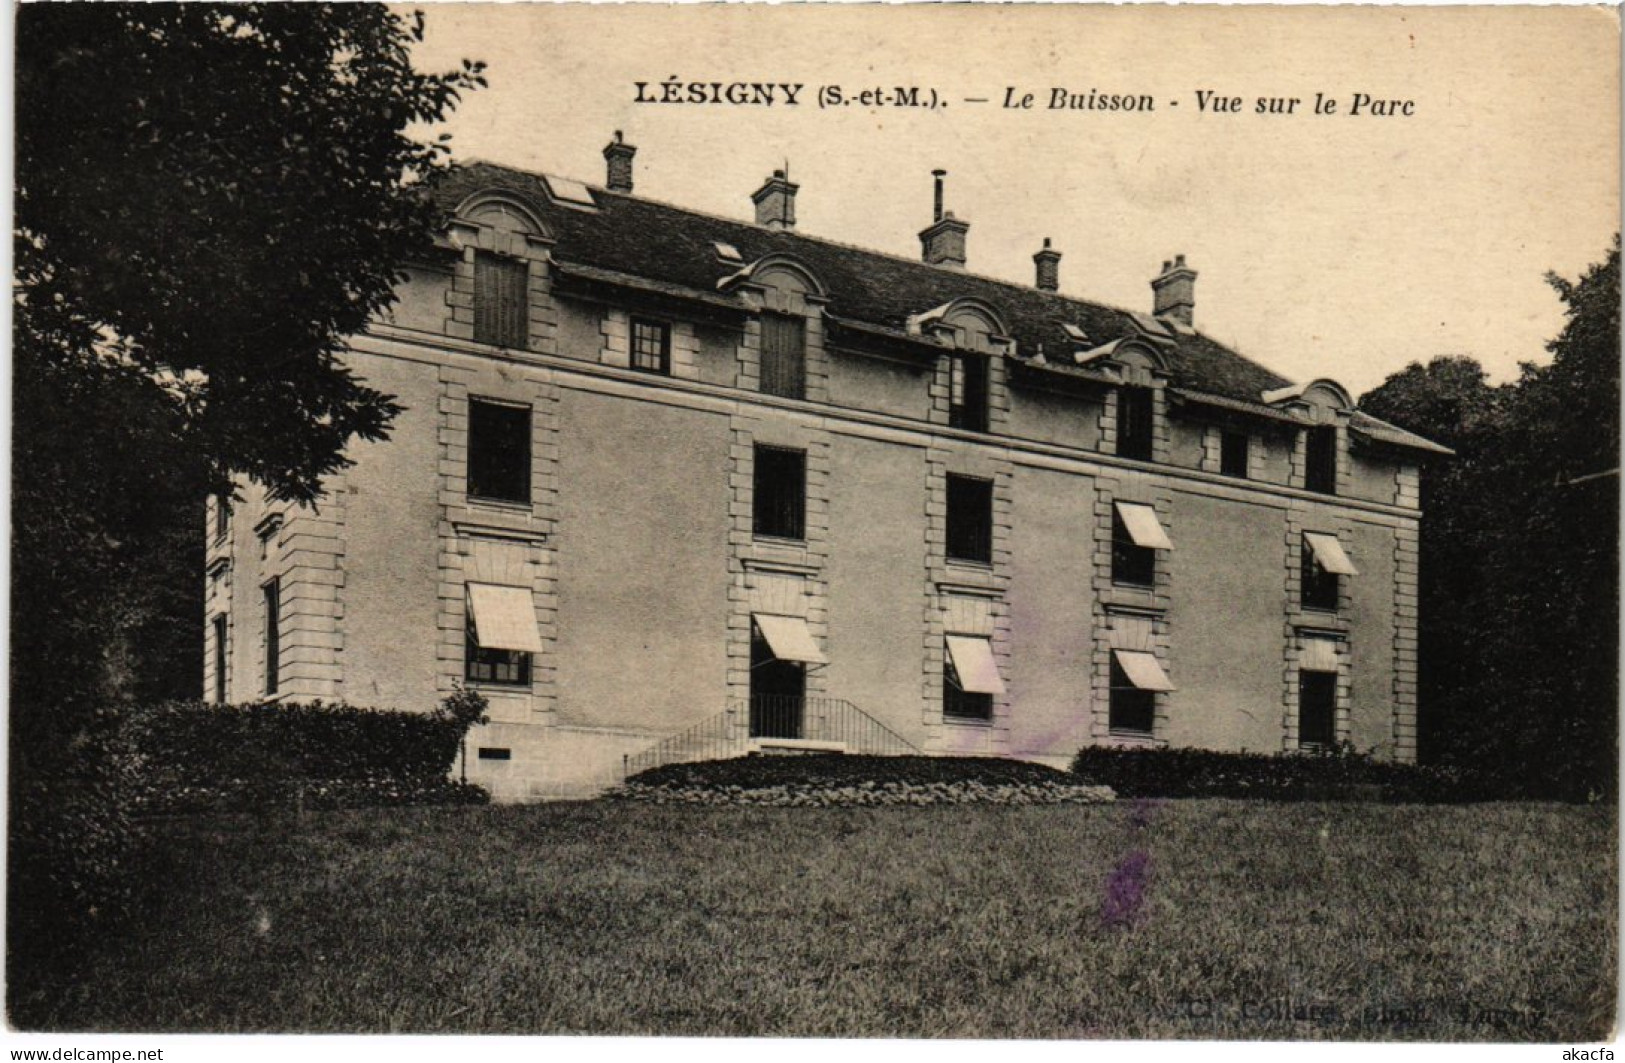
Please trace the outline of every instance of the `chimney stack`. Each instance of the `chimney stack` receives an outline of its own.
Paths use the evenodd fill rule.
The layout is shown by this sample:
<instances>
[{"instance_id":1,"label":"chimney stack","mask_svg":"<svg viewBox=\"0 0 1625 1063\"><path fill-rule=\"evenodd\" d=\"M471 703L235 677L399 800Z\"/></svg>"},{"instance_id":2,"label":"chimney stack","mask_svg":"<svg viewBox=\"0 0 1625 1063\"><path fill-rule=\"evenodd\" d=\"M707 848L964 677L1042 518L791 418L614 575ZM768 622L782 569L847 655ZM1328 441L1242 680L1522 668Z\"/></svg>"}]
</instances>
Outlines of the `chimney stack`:
<instances>
[{"instance_id":1,"label":"chimney stack","mask_svg":"<svg viewBox=\"0 0 1625 1063\"><path fill-rule=\"evenodd\" d=\"M794 229L796 221L795 214L795 199L799 186L789 181L785 170L776 170L751 197L755 205L757 224L773 229L784 230Z\"/></svg>"},{"instance_id":2,"label":"chimney stack","mask_svg":"<svg viewBox=\"0 0 1625 1063\"><path fill-rule=\"evenodd\" d=\"M945 266L956 269L963 269L966 263L966 239L969 223L955 218L952 213L943 209L945 170L933 170L934 185L933 223L919 234L922 246L922 259L928 264Z\"/></svg>"},{"instance_id":3,"label":"chimney stack","mask_svg":"<svg viewBox=\"0 0 1625 1063\"><path fill-rule=\"evenodd\" d=\"M1199 274L1187 266L1184 254L1178 254L1171 262L1165 261L1160 275L1150 282L1154 295L1153 313L1158 316L1168 316L1176 319L1188 326L1193 323L1194 301L1194 284Z\"/></svg>"},{"instance_id":4,"label":"chimney stack","mask_svg":"<svg viewBox=\"0 0 1625 1063\"><path fill-rule=\"evenodd\" d=\"M633 190L633 160L637 149L632 145L624 143L622 132L618 129L614 134L614 139L602 150L607 163L606 188L611 191L630 194Z\"/></svg>"},{"instance_id":5,"label":"chimney stack","mask_svg":"<svg viewBox=\"0 0 1625 1063\"><path fill-rule=\"evenodd\" d=\"M1052 248L1050 238L1045 237L1042 249L1033 256L1036 269L1035 285L1038 289L1053 292L1058 291L1058 272L1061 253Z\"/></svg>"}]
</instances>

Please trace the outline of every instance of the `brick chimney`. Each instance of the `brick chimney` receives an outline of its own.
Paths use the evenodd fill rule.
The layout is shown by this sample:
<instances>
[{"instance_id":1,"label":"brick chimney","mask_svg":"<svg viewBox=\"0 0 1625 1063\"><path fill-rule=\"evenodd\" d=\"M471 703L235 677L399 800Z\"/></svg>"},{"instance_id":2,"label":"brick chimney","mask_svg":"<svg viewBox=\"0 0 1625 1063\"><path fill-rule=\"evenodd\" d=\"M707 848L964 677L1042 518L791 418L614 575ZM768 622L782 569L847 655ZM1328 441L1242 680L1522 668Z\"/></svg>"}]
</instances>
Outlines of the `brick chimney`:
<instances>
[{"instance_id":1,"label":"brick chimney","mask_svg":"<svg viewBox=\"0 0 1625 1063\"><path fill-rule=\"evenodd\" d=\"M614 139L602 150L607 163L606 188L611 191L630 194L633 190L633 161L637 148L624 142L622 132L618 130L614 134Z\"/></svg>"},{"instance_id":2,"label":"brick chimney","mask_svg":"<svg viewBox=\"0 0 1625 1063\"><path fill-rule=\"evenodd\" d=\"M751 197L756 207L756 223L772 229L785 230L794 229L796 221L795 214L795 199L799 186L789 181L784 170L776 170Z\"/></svg>"},{"instance_id":3,"label":"brick chimney","mask_svg":"<svg viewBox=\"0 0 1625 1063\"><path fill-rule=\"evenodd\" d=\"M1033 256L1036 269L1035 286L1040 289L1053 292L1058 290L1058 272L1061 253L1052 248L1050 238L1045 237L1042 249Z\"/></svg>"},{"instance_id":4,"label":"brick chimney","mask_svg":"<svg viewBox=\"0 0 1625 1063\"><path fill-rule=\"evenodd\" d=\"M1198 274L1186 265L1185 256L1181 253L1170 262L1164 261L1161 274L1150 282L1154 295L1153 313L1158 316L1169 316L1189 325L1193 323L1194 300L1194 284Z\"/></svg>"},{"instance_id":5,"label":"brick chimney","mask_svg":"<svg viewBox=\"0 0 1625 1063\"><path fill-rule=\"evenodd\" d=\"M945 266L956 269L963 269L966 263L966 237L970 223L955 218L952 212L945 212L943 208L945 170L933 170L934 190L933 223L919 234L922 246L922 259L928 264Z\"/></svg>"}]
</instances>

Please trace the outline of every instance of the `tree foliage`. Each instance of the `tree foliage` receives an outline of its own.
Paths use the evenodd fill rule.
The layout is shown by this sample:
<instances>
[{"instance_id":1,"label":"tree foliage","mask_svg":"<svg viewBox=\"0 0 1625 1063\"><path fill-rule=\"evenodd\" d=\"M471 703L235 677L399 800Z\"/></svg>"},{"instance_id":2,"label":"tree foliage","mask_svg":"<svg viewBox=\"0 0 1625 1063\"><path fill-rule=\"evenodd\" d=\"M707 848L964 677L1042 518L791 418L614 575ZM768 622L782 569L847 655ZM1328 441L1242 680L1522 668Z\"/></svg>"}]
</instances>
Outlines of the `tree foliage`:
<instances>
[{"instance_id":1,"label":"tree foliage","mask_svg":"<svg viewBox=\"0 0 1625 1063\"><path fill-rule=\"evenodd\" d=\"M1609 793L1616 781L1620 400L1619 237L1606 258L1575 281L1548 278L1566 305L1567 323L1548 347L1553 357L1548 365L1525 364L1516 384L1494 389L1471 359L1443 358L1405 369L1362 398L1362 409L1454 447L1459 454L1424 471L1421 577L1421 739L1424 758L1495 770L1511 782L1539 793Z\"/></svg>"},{"instance_id":2,"label":"tree foliage","mask_svg":"<svg viewBox=\"0 0 1625 1063\"><path fill-rule=\"evenodd\" d=\"M49 330L70 342L29 346L27 358L84 361L101 344L172 389L182 410L186 441L219 482L230 472L247 473L280 495L306 501L318 495L321 476L342 466L348 440L382 438L397 406L338 362L339 344L389 304L402 264L431 240L432 206L412 188L440 165L446 147L408 136L411 125L436 121L481 77L476 63L448 75L415 72L409 53L422 28L380 4L40 4L17 12L16 116L16 257L19 297L30 307L29 326L54 313L71 326Z\"/></svg>"},{"instance_id":3,"label":"tree foliage","mask_svg":"<svg viewBox=\"0 0 1625 1063\"><path fill-rule=\"evenodd\" d=\"M73 727L74 707L122 695L193 696L200 678L202 502L244 473L278 496L307 502L318 494L322 477L344 466L348 441L382 438L398 406L341 364L342 343L388 305L404 264L430 247L434 209L418 186L443 164L446 146L411 135L442 117L482 77L477 63L446 74L419 74L410 63L422 23L377 4L40 4L17 11L14 380L13 702L38 709L22 731ZM52 748L44 741L22 746L32 756Z\"/></svg>"}]
</instances>

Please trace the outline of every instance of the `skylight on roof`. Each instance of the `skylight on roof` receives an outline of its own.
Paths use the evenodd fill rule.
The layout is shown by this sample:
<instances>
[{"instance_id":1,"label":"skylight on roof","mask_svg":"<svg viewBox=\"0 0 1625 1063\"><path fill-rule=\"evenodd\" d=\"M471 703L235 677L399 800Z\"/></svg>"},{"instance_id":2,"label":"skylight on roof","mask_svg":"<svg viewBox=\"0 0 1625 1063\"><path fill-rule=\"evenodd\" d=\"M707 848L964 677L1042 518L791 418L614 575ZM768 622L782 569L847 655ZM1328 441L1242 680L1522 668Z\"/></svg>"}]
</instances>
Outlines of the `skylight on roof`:
<instances>
[{"instance_id":1,"label":"skylight on roof","mask_svg":"<svg viewBox=\"0 0 1625 1063\"><path fill-rule=\"evenodd\" d=\"M598 206L587 186L579 181L550 175L543 175L552 198L559 201L594 208Z\"/></svg>"},{"instance_id":2,"label":"skylight on roof","mask_svg":"<svg viewBox=\"0 0 1625 1063\"><path fill-rule=\"evenodd\" d=\"M717 240L713 245L719 257L726 261L740 263L744 261L742 256L738 249L731 244Z\"/></svg>"},{"instance_id":3,"label":"skylight on roof","mask_svg":"<svg viewBox=\"0 0 1625 1063\"><path fill-rule=\"evenodd\" d=\"M1078 343L1088 343L1089 339L1084 330L1079 326L1069 323L1064 323L1063 328L1069 338Z\"/></svg>"}]
</instances>

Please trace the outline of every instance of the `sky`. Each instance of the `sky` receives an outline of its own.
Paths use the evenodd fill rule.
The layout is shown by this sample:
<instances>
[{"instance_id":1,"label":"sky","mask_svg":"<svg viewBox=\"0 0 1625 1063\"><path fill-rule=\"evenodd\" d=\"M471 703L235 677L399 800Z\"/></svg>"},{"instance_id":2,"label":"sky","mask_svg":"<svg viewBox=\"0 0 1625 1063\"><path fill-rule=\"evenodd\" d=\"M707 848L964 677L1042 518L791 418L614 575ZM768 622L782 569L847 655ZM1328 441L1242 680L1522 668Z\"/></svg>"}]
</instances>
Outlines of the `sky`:
<instances>
[{"instance_id":1,"label":"sky","mask_svg":"<svg viewBox=\"0 0 1625 1063\"><path fill-rule=\"evenodd\" d=\"M637 194L716 214L751 219L750 193L786 161L797 184L800 232L913 258L931 214L932 169L947 169L947 208L970 222L969 271L1031 284L1033 254L1048 236L1062 253L1062 293L1131 309L1150 309L1150 281L1164 260L1181 253L1197 271L1196 325L1291 379L1336 378L1357 395L1411 362L1449 353L1477 357L1497 381L1515 378L1519 361L1542 361L1564 318L1546 271L1572 277L1603 256L1619 223L1619 16L1600 8L1356 8L872 6L797 7L433 4L419 65L446 69L465 56L486 61L490 86L469 96L447 125L455 155L603 183L602 148L616 129L637 146ZM649 97L669 77L684 82L804 83L796 107L636 103L639 80ZM816 106L820 86L843 89L935 88L943 108ZM1050 110L1053 89L1151 97L1151 111ZM1356 94L1401 102L1394 115L1348 114ZM1299 99L1290 115L1255 114L1258 98ZM1201 100L1240 97L1239 114L1202 108ZM1035 96L1031 110L1003 106L1010 91ZM1335 114L1313 114L1316 92L1337 105Z\"/></svg>"}]
</instances>

